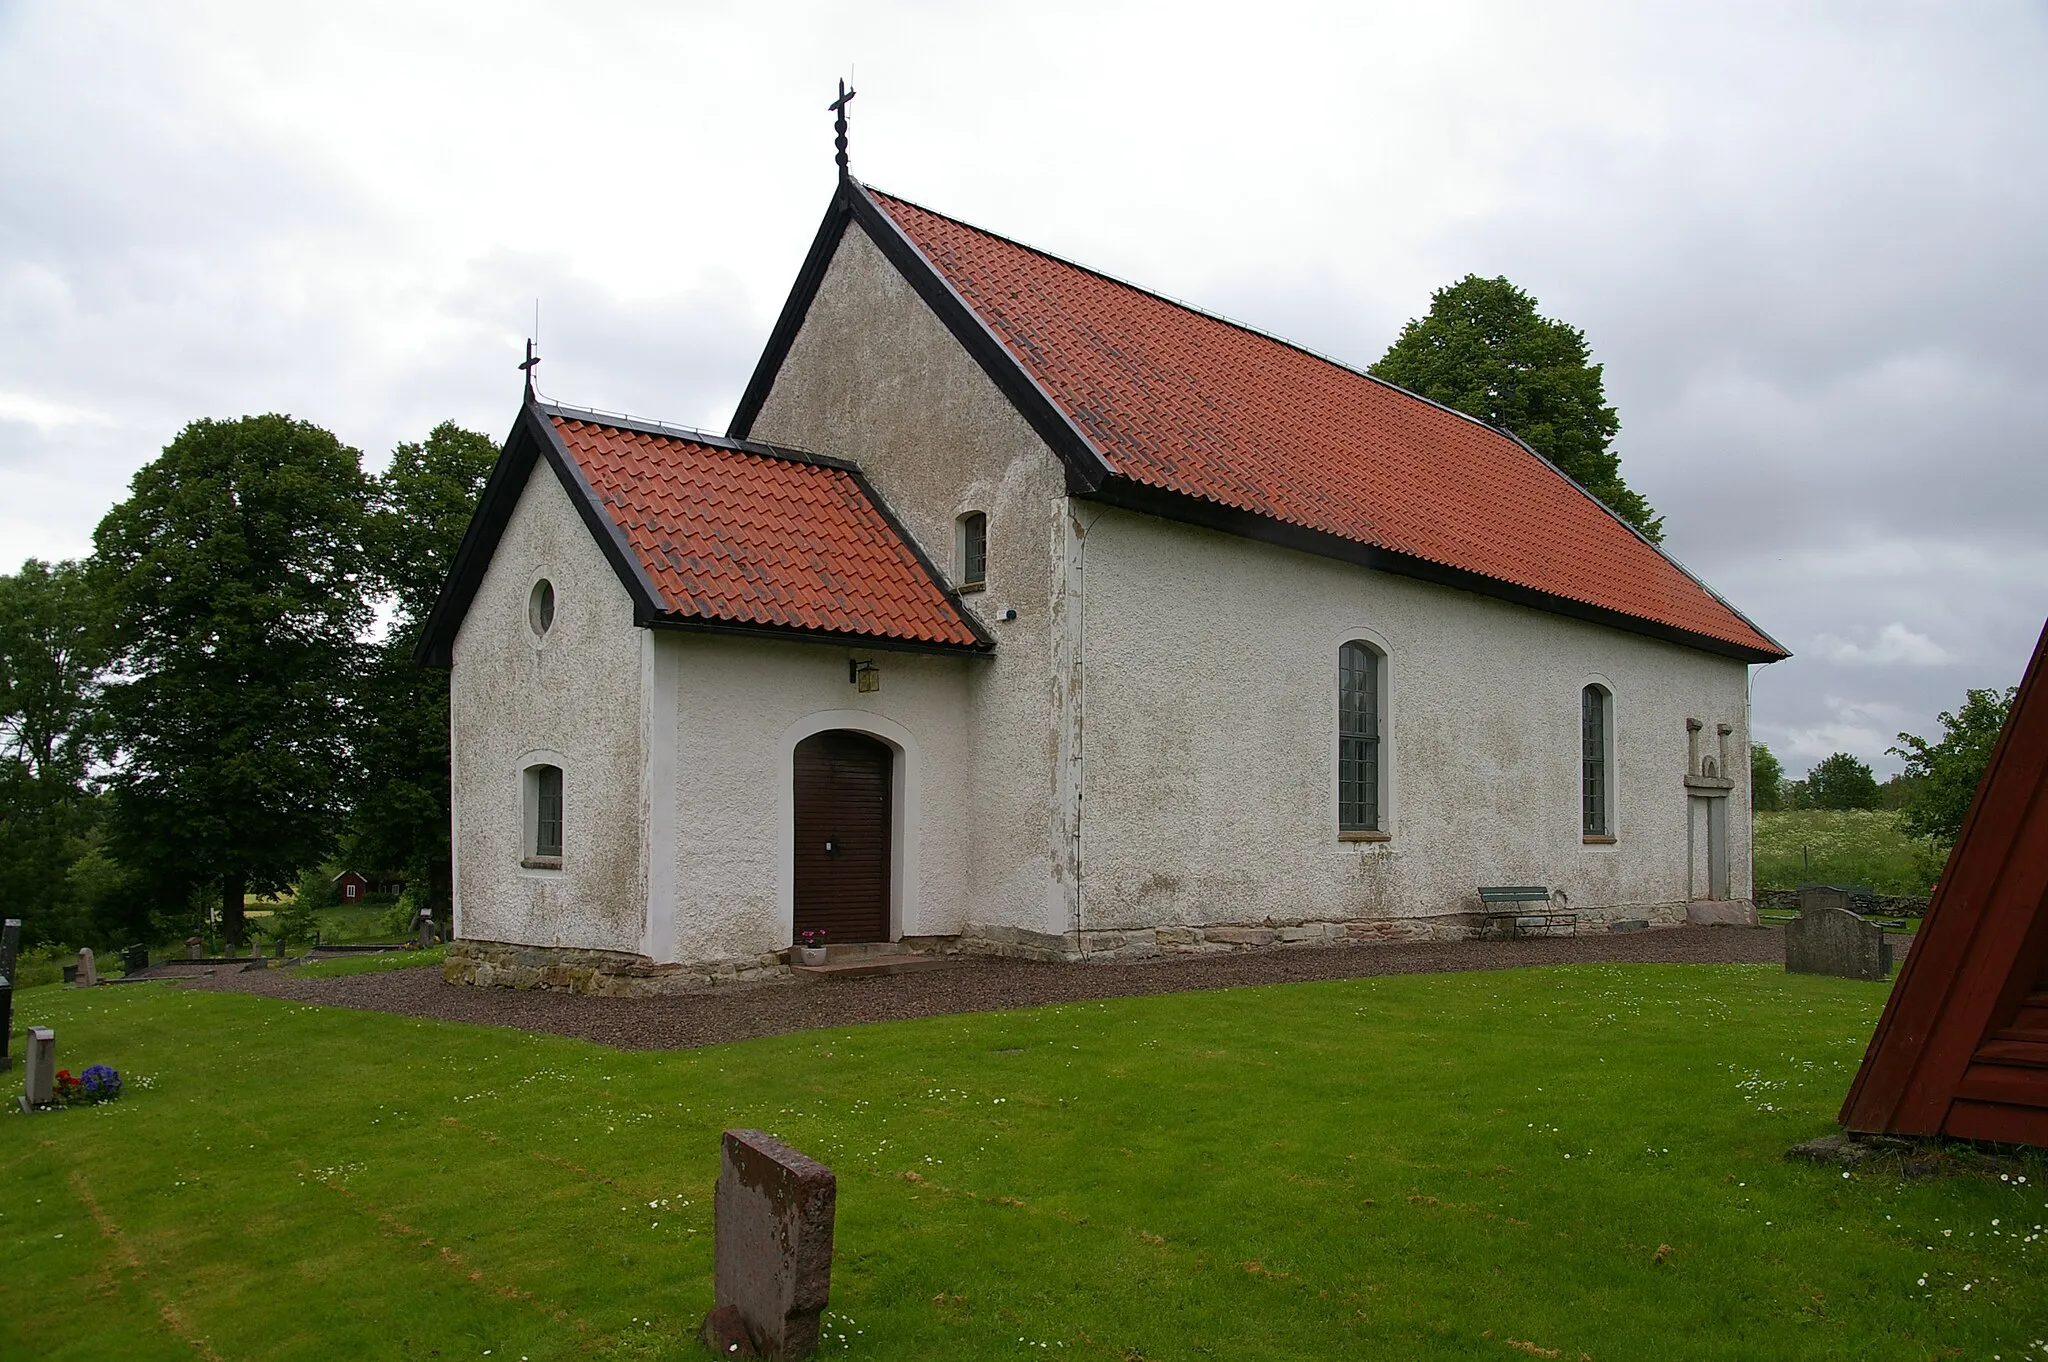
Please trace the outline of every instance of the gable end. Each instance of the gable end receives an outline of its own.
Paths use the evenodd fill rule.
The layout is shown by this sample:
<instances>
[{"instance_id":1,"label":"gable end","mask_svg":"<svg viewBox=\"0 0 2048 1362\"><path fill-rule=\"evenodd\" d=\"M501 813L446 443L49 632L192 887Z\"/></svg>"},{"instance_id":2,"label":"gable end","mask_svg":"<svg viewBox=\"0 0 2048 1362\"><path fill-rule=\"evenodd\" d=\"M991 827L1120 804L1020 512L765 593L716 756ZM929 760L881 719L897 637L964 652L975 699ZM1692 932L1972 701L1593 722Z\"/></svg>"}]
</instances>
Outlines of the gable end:
<instances>
[{"instance_id":1,"label":"gable end","mask_svg":"<svg viewBox=\"0 0 2048 1362\"><path fill-rule=\"evenodd\" d=\"M945 277L906 236L900 226L874 203L859 182L848 178L840 184L730 424L730 437L747 439L797 338L848 225L855 222L1060 460L1070 494L1091 493L1111 476L1108 466L1088 440Z\"/></svg>"},{"instance_id":2,"label":"gable end","mask_svg":"<svg viewBox=\"0 0 2048 1362\"><path fill-rule=\"evenodd\" d=\"M657 595L615 524L604 514L580 469L567 452L551 422L535 402L525 403L492 471L450 569L449 576L413 655L417 665L451 667L453 643L537 460L545 458L632 601L636 625L645 626L660 614Z\"/></svg>"}]
</instances>

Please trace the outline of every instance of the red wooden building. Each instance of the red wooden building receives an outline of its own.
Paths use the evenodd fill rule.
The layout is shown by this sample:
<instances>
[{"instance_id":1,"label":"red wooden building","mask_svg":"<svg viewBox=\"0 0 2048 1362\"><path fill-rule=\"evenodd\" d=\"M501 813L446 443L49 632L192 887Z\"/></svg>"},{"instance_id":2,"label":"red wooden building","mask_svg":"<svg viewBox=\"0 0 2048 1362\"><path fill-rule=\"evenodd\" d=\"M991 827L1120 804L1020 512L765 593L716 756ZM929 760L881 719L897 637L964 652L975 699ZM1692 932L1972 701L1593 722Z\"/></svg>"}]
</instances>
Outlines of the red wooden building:
<instances>
[{"instance_id":1,"label":"red wooden building","mask_svg":"<svg viewBox=\"0 0 2048 1362\"><path fill-rule=\"evenodd\" d=\"M1924 921L1841 1112L1843 1126L1857 1132L1978 1139L2048 1147L2048 674L2048 627L2044 631Z\"/></svg>"},{"instance_id":2,"label":"red wooden building","mask_svg":"<svg viewBox=\"0 0 2048 1362\"><path fill-rule=\"evenodd\" d=\"M345 906L354 906L362 902L369 890L369 885L364 876L353 870L347 870L335 878L334 882L337 898Z\"/></svg>"}]
</instances>

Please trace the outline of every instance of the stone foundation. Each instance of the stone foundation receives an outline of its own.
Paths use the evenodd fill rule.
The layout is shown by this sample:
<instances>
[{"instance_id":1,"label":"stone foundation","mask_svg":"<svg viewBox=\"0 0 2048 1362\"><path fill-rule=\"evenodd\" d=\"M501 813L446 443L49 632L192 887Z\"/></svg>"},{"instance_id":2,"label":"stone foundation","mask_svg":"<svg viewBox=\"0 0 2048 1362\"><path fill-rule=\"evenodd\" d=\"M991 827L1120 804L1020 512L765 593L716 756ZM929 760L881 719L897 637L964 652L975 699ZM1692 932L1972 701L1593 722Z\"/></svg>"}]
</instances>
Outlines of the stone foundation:
<instances>
[{"instance_id":1,"label":"stone foundation","mask_svg":"<svg viewBox=\"0 0 2048 1362\"><path fill-rule=\"evenodd\" d=\"M1407 942L1449 942L1476 939L1483 919L1473 910L1428 917L1100 929L1055 934L996 924L970 924L961 935L905 937L893 945L896 952L922 955L970 954L1064 963L1092 960L1127 960L1265 949ZM656 964L641 954L593 949L531 946L460 939L449 946L443 976L448 983L520 989L541 989L602 997L634 997L697 992L742 983L792 981L786 951L691 964ZM1579 911L1578 928L1582 934L1678 926L1686 921L1686 904L1620 906Z\"/></svg>"},{"instance_id":2,"label":"stone foundation","mask_svg":"<svg viewBox=\"0 0 2048 1362\"><path fill-rule=\"evenodd\" d=\"M442 973L445 982L477 986L538 989L604 997L632 997L694 992L733 984L792 979L782 953L690 964L656 964L643 955L595 949L529 946L476 940L458 940L449 945Z\"/></svg>"}]
</instances>

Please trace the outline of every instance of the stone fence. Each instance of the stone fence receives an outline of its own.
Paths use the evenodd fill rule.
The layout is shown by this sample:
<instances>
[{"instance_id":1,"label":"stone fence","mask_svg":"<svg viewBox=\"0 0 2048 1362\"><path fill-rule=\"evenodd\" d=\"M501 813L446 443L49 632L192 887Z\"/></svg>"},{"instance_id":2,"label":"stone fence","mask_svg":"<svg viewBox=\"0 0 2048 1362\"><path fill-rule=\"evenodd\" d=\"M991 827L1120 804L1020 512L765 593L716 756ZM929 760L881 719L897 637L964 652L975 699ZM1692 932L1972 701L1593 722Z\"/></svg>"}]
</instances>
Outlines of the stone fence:
<instances>
[{"instance_id":1,"label":"stone fence","mask_svg":"<svg viewBox=\"0 0 2048 1362\"><path fill-rule=\"evenodd\" d=\"M1850 909L1861 916L1894 917L1919 917L1925 914L1929 901L1926 896L1899 895L1880 895L1863 891L1849 894ZM1755 902L1759 909L1795 911L1799 908L1799 896L1796 890L1758 888L1755 892Z\"/></svg>"}]
</instances>

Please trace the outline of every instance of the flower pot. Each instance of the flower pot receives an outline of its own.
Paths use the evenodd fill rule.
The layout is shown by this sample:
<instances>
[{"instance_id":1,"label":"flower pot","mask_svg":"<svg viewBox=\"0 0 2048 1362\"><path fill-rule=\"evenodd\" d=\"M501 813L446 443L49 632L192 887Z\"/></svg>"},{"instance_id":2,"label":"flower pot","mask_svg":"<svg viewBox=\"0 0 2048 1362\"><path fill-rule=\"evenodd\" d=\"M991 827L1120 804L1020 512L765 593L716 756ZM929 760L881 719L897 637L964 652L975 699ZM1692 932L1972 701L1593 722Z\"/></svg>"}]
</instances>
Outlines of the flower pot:
<instances>
[{"instance_id":1,"label":"flower pot","mask_svg":"<svg viewBox=\"0 0 2048 1362\"><path fill-rule=\"evenodd\" d=\"M809 966L817 966L827 963L827 948L822 946L797 946L795 952L798 958L798 963Z\"/></svg>"}]
</instances>

